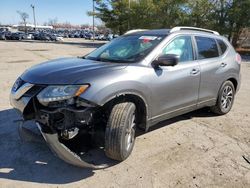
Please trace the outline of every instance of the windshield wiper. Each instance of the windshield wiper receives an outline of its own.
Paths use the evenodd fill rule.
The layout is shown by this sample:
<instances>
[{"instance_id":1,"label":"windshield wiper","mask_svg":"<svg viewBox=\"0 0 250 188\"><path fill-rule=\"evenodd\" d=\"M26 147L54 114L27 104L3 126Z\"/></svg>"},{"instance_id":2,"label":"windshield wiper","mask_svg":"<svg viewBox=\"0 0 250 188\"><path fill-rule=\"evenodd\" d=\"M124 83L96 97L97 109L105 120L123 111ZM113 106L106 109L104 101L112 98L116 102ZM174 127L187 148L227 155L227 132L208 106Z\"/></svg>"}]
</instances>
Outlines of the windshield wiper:
<instances>
[{"instance_id":1,"label":"windshield wiper","mask_svg":"<svg viewBox=\"0 0 250 188\"><path fill-rule=\"evenodd\" d=\"M121 63L130 63L134 61L129 60L131 61L127 60L115 59L109 59L97 57L87 57L87 59L94 60L95 61L106 62Z\"/></svg>"},{"instance_id":2,"label":"windshield wiper","mask_svg":"<svg viewBox=\"0 0 250 188\"><path fill-rule=\"evenodd\" d=\"M97 61L101 61L100 58L94 57L84 57L84 59L87 59Z\"/></svg>"},{"instance_id":3,"label":"windshield wiper","mask_svg":"<svg viewBox=\"0 0 250 188\"><path fill-rule=\"evenodd\" d=\"M115 59L110 59L100 58L100 61L107 62L121 63L126 63L129 61L125 60Z\"/></svg>"},{"instance_id":4,"label":"windshield wiper","mask_svg":"<svg viewBox=\"0 0 250 188\"><path fill-rule=\"evenodd\" d=\"M86 59L85 56L77 56L77 58Z\"/></svg>"}]
</instances>

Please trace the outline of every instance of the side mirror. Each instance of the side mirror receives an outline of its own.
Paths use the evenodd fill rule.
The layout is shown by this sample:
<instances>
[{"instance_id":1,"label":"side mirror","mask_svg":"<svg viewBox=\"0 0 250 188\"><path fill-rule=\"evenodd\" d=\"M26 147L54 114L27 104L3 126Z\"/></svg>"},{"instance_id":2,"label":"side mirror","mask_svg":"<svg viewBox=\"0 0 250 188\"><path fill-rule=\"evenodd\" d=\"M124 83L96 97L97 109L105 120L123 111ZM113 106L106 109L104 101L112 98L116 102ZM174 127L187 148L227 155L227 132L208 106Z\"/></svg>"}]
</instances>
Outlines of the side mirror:
<instances>
[{"instance_id":1,"label":"side mirror","mask_svg":"<svg viewBox=\"0 0 250 188\"><path fill-rule=\"evenodd\" d=\"M177 65L179 60L179 56L175 54L162 54L164 55L160 55L157 59L152 62L152 66L154 67L165 66L173 66Z\"/></svg>"}]
</instances>

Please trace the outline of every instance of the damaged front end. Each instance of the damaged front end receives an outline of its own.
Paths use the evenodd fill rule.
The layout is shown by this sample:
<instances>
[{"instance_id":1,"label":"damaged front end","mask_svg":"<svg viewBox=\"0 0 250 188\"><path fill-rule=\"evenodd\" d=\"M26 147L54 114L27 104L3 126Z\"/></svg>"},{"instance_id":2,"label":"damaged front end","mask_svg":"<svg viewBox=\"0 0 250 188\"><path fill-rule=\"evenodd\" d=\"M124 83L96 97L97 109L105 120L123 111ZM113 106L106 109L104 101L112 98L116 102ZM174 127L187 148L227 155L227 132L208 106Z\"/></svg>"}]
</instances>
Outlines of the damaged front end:
<instances>
[{"instance_id":1,"label":"damaged front end","mask_svg":"<svg viewBox=\"0 0 250 188\"><path fill-rule=\"evenodd\" d=\"M60 158L66 162L79 167L95 168L95 169L108 167L104 164L96 165L84 161L82 155L79 153L85 153L90 146L99 147L104 147L99 143L103 143L104 135L104 126L101 126L104 118L101 112L101 107L97 105L85 100L80 97L80 94L85 91L86 87L78 86L56 86L36 85L25 82L19 78L14 85L11 92L10 99L11 105L22 114L24 121L29 120L35 120L38 127L43 137L48 144L51 150ZM71 148L76 148L75 146L71 147L73 142L76 146L84 145L85 150L74 150ZM25 131L25 128L20 127L20 131Z\"/></svg>"}]
</instances>

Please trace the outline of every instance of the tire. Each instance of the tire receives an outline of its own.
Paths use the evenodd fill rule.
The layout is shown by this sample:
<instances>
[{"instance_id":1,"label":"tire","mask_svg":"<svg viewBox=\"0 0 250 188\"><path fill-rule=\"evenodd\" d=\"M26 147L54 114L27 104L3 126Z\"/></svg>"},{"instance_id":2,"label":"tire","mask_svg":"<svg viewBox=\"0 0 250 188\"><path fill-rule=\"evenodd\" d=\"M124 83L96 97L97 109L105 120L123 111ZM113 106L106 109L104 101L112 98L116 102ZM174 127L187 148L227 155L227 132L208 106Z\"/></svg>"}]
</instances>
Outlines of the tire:
<instances>
[{"instance_id":1,"label":"tire","mask_svg":"<svg viewBox=\"0 0 250 188\"><path fill-rule=\"evenodd\" d=\"M223 115L228 113L231 109L234 101L235 93L235 89L233 83L230 81L225 81L221 87L218 95L216 105L212 107L211 106L211 111L219 115Z\"/></svg>"},{"instance_id":2,"label":"tire","mask_svg":"<svg viewBox=\"0 0 250 188\"><path fill-rule=\"evenodd\" d=\"M115 160L122 161L126 159L131 153L133 149L135 141L136 118L136 107L134 103L128 102L123 102L125 103L121 103L114 105L109 116L105 132L105 152L106 156L110 158Z\"/></svg>"}]
</instances>

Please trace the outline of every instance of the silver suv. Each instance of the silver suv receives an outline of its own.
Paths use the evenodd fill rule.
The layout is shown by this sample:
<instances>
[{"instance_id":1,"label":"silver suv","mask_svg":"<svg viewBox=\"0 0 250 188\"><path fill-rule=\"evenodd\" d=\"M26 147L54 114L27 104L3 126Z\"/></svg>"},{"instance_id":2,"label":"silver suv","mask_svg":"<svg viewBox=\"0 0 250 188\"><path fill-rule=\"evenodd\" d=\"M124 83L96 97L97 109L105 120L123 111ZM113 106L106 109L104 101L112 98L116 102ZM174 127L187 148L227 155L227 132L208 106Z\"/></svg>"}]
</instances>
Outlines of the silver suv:
<instances>
[{"instance_id":1,"label":"silver suv","mask_svg":"<svg viewBox=\"0 0 250 188\"><path fill-rule=\"evenodd\" d=\"M189 27L176 27L172 29L150 30L132 30L104 45L84 57L57 59L34 66L24 72L17 80L12 88L10 98L12 106L21 112L24 120L35 120L43 136L55 153L63 160L77 166L98 168L94 164L90 164L82 160L78 154L70 149L68 143L74 140L79 140L83 137L89 139L92 147L103 148L107 156L113 159L121 161L126 159L130 154L134 146L136 128L147 130L153 125L163 120L207 106L214 112L221 115L228 113L233 105L235 94L240 86L240 65L241 59L229 42L215 31ZM85 145L85 141L79 144Z\"/></svg>"}]
</instances>

